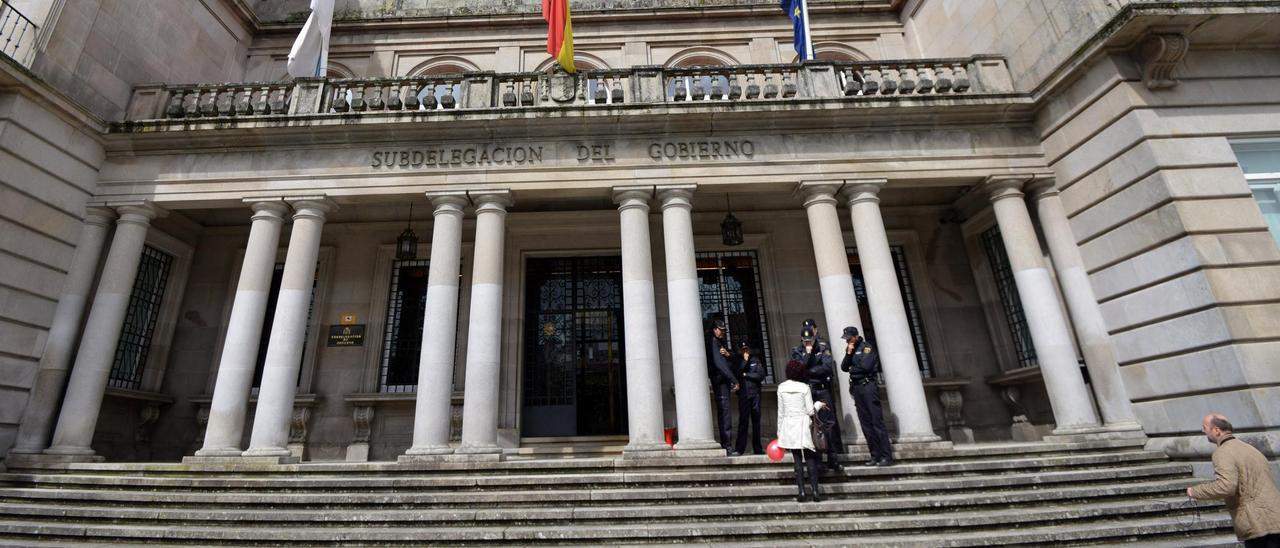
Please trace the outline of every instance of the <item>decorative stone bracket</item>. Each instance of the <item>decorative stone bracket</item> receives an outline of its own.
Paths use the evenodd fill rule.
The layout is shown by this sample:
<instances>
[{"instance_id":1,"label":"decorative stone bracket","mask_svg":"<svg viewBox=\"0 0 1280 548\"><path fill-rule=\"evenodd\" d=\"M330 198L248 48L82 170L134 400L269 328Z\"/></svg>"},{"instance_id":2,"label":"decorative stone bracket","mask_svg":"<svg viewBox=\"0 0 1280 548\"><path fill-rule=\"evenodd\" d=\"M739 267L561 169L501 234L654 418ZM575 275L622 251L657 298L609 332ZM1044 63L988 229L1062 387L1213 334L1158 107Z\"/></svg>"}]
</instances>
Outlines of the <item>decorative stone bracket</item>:
<instances>
[{"instance_id":1,"label":"decorative stone bracket","mask_svg":"<svg viewBox=\"0 0 1280 548\"><path fill-rule=\"evenodd\" d=\"M953 443L974 443L975 439L971 428L967 427L963 415L963 390L971 381L967 378L932 378L924 380L924 385L927 389L931 388L937 391L937 396L942 406L948 434L947 439Z\"/></svg>"},{"instance_id":2,"label":"decorative stone bracket","mask_svg":"<svg viewBox=\"0 0 1280 548\"><path fill-rule=\"evenodd\" d=\"M1132 52L1141 69L1144 83L1151 90L1174 88L1178 83L1173 74L1176 67L1185 57L1189 48L1189 39L1181 29L1167 30L1154 30L1138 41Z\"/></svg>"},{"instance_id":3,"label":"decorative stone bracket","mask_svg":"<svg viewBox=\"0 0 1280 548\"><path fill-rule=\"evenodd\" d=\"M1028 419L1026 407L1022 404L1020 385L1036 382L1043 382L1039 366L1015 369L987 378L987 383L997 388L1000 392L1001 397L1009 408L1012 418L1010 429L1011 436L1014 441L1039 441L1043 437L1033 424Z\"/></svg>"},{"instance_id":4,"label":"decorative stone bracket","mask_svg":"<svg viewBox=\"0 0 1280 548\"><path fill-rule=\"evenodd\" d=\"M291 418L288 447L295 456L301 458L308 438L308 425L312 409L320 398L314 394L298 394L295 398L294 406ZM212 395L201 395L190 398L191 402L199 406L196 414L197 432L187 453L191 454L202 447L209 419ZM244 432L249 432L249 423L252 419L253 407L251 406ZM251 405L257 402L257 394L250 398Z\"/></svg>"}]
</instances>

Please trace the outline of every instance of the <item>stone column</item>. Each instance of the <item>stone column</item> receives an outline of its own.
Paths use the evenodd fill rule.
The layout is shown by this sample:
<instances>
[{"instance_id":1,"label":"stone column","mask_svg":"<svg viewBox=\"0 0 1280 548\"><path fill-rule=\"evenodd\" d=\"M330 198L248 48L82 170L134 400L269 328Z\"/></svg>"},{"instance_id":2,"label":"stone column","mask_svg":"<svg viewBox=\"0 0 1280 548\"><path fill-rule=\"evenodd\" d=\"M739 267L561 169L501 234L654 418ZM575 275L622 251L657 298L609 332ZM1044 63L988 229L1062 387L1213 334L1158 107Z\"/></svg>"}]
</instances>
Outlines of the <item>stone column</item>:
<instances>
[{"instance_id":1,"label":"stone column","mask_svg":"<svg viewBox=\"0 0 1280 548\"><path fill-rule=\"evenodd\" d=\"M695 454L724 453L713 433L709 382L704 344L706 344L701 311L691 216L691 199L696 185L657 186L658 196L661 202L668 291L670 335L679 440L674 449L691 451Z\"/></svg>"},{"instance_id":2,"label":"stone column","mask_svg":"<svg viewBox=\"0 0 1280 548\"><path fill-rule=\"evenodd\" d=\"M1098 421L1077 364L1073 345L1055 288L1043 260L1043 256L1021 189L1028 176L990 177L984 186L989 195L1021 301L1057 425L1056 434L1068 434L1096 430Z\"/></svg>"},{"instance_id":3,"label":"stone column","mask_svg":"<svg viewBox=\"0 0 1280 548\"><path fill-rule=\"evenodd\" d=\"M878 192L888 181L884 179L847 181L844 195L850 208L852 223L870 310L876 330L878 349L892 413L897 420L899 442L931 442L941 440L934 432L906 312L879 204Z\"/></svg>"},{"instance_id":4,"label":"stone column","mask_svg":"<svg viewBox=\"0 0 1280 548\"><path fill-rule=\"evenodd\" d=\"M669 448L664 442L661 379L649 220L649 200L653 194L653 187L615 187L614 200L618 205L620 219L625 346L629 441L623 452L625 458L660 454Z\"/></svg>"},{"instance_id":5,"label":"stone column","mask_svg":"<svg viewBox=\"0 0 1280 548\"><path fill-rule=\"evenodd\" d=\"M1076 333L1092 383L1093 391L1106 427L1117 430L1141 430L1121 377L1114 349L1058 192L1051 177L1034 181L1028 188L1036 205L1039 220Z\"/></svg>"},{"instance_id":6,"label":"stone column","mask_svg":"<svg viewBox=\"0 0 1280 548\"><path fill-rule=\"evenodd\" d=\"M846 326L854 326L862 330L854 288L834 194L839 190L843 182L803 182L797 190L803 197L813 246L828 336L837 337ZM849 390L849 375L839 369L847 347L837 338L829 342L835 364L836 391L839 399L840 425L845 444L865 443L856 414L855 404ZM798 340L800 326L787 326L792 341Z\"/></svg>"},{"instance_id":7,"label":"stone column","mask_svg":"<svg viewBox=\"0 0 1280 548\"><path fill-rule=\"evenodd\" d=\"M336 204L324 197L286 198L294 210L293 223L264 366L249 447L242 455L246 457L270 457L285 462L295 459L288 448L290 427L292 420L300 365L303 354L323 226L328 213L336 209Z\"/></svg>"},{"instance_id":8,"label":"stone column","mask_svg":"<svg viewBox=\"0 0 1280 548\"><path fill-rule=\"evenodd\" d=\"M56 413L66 382L85 309L111 223L116 217L115 211L105 207L89 207L86 212L79 241L63 287L36 374L36 379L21 420L14 447L10 450L10 454L38 454L49 445L51 432Z\"/></svg>"},{"instance_id":9,"label":"stone column","mask_svg":"<svg viewBox=\"0 0 1280 548\"><path fill-rule=\"evenodd\" d=\"M428 192L427 195L435 205L423 335L416 398L413 444L402 458L408 457L449 454L454 450L449 446L450 430L450 412L455 351L461 241L464 207L469 203L464 191L449 192Z\"/></svg>"},{"instance_id":10,"label":"stone column","mask_svg":"<svg viewBox=\"0 0 1280 548\"><path fill-rule=\"evenodd\" d=\"M168 212L148 202L116 207L119 218L76 357L51 445L44 454L93 458L95 452L90 448L135 280L137 274L150 221Z\"/></svg>"},{"instance_id":11,"label":"stone column","mask_svg":"<svg viewBox=\"0 0 1280 548\"><path fill-rule=\"evenodd\" d=\"M254 211L238 284L233 303L221 357L202 449L194 454L198 457L235 457L241 454L240 447L268 300L281 228L289 209L281 199L263 200L246 200Z\"/></svg>"},{"instance_id":12,"label":"stone column","mask_svg":"<svg viewBox=\"0 0 1280 548\"><path fill-rule=\"evenodd\" d=\"M461 442L458 453L501 455L501 450L497 444L500 369L502 345L503 260L504 256L506 208L512 204L511 194L508 190L473 192L471 197L476 206L476 227L468 337L473 344L467 344L465 385Z\"/></svg>"}]
</instances>

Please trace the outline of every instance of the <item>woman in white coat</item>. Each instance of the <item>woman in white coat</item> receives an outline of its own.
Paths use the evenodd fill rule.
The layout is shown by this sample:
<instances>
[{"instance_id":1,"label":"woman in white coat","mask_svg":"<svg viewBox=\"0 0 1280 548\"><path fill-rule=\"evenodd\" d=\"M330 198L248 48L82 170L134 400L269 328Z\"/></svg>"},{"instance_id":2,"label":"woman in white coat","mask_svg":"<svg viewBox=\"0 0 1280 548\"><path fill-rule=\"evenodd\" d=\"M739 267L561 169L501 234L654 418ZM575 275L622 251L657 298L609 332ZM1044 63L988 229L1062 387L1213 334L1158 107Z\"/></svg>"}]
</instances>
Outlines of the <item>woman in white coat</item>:
<instances>
[{"instance_id":1,"label":"woman in white coat","mask_svg":"<svg viewBox=\"0 0 1280 548\"><path fill-rule=\"evenodd\" d=\"M805 365L797 360L791 360L786 367L786 381L777 386L778 431L778 442L780 447L791 451L793 458L796 483L799 490L797 502L805 502L811 499L804 491L803 467L807 463L809 471L809 481L814 502L821 502L818 484L820 459L814 449L810 428L810 422L823 403L818 401L816 408L809 386L806 381L807 371Z\"/></svg>"}]
</instances>

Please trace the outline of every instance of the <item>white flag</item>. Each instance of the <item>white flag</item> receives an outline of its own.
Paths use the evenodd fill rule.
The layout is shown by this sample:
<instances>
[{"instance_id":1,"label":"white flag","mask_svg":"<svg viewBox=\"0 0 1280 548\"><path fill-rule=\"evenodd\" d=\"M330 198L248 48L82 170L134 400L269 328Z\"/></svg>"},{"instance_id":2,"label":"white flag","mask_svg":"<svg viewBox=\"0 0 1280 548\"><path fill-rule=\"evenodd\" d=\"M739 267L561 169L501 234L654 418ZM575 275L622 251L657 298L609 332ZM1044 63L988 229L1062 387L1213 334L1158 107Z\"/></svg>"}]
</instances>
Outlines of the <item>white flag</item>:
<instances>
[{"instance_id":1,"label":"white flag","mask_svg":"<svg viewBox=\"0 0 1280 548\"><path fill-rule=\"evenodd\" d=\"M287 70L292 77L324 77L327 64L330 34L335 0L311 0L310 6L311 12L300 34L293 45L288 57Z\"/></svg>"}]
</instances>

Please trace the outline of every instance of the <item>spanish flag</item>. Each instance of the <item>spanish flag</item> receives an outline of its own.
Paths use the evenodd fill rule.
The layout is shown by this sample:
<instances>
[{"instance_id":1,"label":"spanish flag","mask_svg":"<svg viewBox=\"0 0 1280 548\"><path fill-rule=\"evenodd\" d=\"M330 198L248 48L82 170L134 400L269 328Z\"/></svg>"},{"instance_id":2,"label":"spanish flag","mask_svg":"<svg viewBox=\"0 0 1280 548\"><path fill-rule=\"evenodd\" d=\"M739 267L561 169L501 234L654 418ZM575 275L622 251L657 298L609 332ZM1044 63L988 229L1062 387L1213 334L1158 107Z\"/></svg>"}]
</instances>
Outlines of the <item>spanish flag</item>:
<instances>
[{"instance_id":1,"label":"spanish flag","mask_svg":"<svg viewBox=\"0 0 1280 548\"><path fill-rule=\"evenodd\" d=\"M548 23L548 30L547 49L548 53L555 57L562 68L569 73L575 73L572 28L569 4L569 0L542 0L542 16Z\"/></svg>"}]
</instances>

